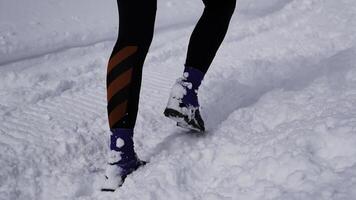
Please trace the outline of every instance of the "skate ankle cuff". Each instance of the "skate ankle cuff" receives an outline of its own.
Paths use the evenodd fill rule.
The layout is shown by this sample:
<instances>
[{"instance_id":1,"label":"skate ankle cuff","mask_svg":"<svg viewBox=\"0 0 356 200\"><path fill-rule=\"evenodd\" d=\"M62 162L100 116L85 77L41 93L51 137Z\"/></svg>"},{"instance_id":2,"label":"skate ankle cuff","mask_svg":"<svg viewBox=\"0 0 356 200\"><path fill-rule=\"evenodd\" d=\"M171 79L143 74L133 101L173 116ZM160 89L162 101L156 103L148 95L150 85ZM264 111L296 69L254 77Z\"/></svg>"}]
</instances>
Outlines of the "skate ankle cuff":
<instances>
[{"instance_id":1,"label":"skate ankle cuff","mask_svg":"<svg viewBox=\"0 0 356 200\"><path fill-rule=\"evenodd\" d=\"M197 90L201 84L202 81L204 77L205 73L204 73L198 69L193 67L187 66L186 65L184 71L183 75L186 79L187 81L192 83L194 91L195 90Z\"/></svg>"},{"instance_id":2,"label":"skate ankle cuff","mask_svg":"<svg viewBox=\"0 0 356 200\"><path fill-rule=\"evenodd\" d=\"M133 129L126 129L118 128L116 129L111 129L112 133L110 137L110 150L119 151L123 152L126 155L130 155L134 153L133 134Z\"/></svg>"}]
</instances>

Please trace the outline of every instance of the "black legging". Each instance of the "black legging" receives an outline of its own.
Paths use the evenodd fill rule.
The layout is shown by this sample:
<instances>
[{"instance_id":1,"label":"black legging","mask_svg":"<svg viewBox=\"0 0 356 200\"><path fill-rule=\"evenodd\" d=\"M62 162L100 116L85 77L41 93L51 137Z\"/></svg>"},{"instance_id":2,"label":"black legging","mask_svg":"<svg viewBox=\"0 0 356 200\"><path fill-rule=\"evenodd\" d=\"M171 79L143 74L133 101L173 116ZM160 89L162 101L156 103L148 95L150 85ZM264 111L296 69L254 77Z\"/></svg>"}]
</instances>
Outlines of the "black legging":
<instances>
[{"instance_id":1,"label":"black legging","mask_svg":"<svg viewBox=\"0 0 356 200\"><path fill-rule=\"evenodd\" d=\"M119 34L108 64L107 77L107 82L108 114L110 129L117 128L134 128L137 116L142 76L142 69L144 61L152 40L154 30L154 26L157 4L157 0L117 0L119 11ZM185 66L194 67L205 73L206 73L218 49L226 34L230 20L235 8L236 0L203 0L205 7L203 14L196 26L191 36L186 59Z\"/></svg>"}]
</instances>

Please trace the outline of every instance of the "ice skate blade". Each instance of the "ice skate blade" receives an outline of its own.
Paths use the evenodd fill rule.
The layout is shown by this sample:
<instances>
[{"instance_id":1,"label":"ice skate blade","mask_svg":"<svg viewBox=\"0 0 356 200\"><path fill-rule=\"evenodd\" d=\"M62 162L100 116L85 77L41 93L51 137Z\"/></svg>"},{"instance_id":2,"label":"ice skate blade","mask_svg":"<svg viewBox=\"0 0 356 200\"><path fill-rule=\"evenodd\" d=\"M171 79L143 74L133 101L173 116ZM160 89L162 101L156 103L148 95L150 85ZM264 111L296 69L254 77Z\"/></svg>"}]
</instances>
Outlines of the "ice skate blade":
<instances>
[{"instance_id":1,"label":"ice skate blade","mask_svg":"<svg viewBox=\"0 0 356 200\"><path fill-rule=\"evenodd\" d=\"M176 125L180 127L194 132L194 133L198 133L201 134L204 132L202 131L201 130L196 128L192 126L191 126L184 121L185 122L177 122L177 123Z\"/></svg>"},{"instance_id":2,"label":"ice skate blade","mask_svg":"<svg viewBox=\"0 0 356 200\"><path fill-rule=\"evenodd\" d=\"M102 188L101 191L104 192L115 192L115 189L110 189Z\"/></svg>"},{"instance_id":3,"label":"ice skate blade","mask_svg":"<svg viewBox=\"0 0 356 200\"><path fill-rule=\"evenodd\" d=\"M171 119L176 122L177 122L177 126L194 131L200 133L204 133L205 129L198 126L191 121L190 122L188 116L185 115L176 110L170 108L166 108L164 112L164 114L167 118Z\"/></svg>"}]
</instances>

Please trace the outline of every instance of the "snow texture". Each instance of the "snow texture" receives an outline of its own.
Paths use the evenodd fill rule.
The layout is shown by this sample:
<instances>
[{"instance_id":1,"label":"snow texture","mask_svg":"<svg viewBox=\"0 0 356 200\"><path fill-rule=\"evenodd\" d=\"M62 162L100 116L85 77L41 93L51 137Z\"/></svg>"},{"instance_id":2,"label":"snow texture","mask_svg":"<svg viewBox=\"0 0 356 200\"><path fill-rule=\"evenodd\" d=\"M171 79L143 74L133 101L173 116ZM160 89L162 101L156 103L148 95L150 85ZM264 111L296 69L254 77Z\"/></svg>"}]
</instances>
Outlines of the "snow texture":
<instances>
[{"instance_id":1,"label":"snow texture","mask_svg":"<svg viewBox=\"0 0 356 200\"><path fill-rule=\"evenodd\" d=\"M234 200L238 199L253 200L351 200L356 199L356 0L238 0L236 10L227 36L200 88L199 97L203 117L206 121L207 135L199 138L179 128L162 114L167 102L171 87L182 73L189 37L203 8L202 1L180 0L159 0L155 37L145 63L140 105L134 138L137 155L150 163L128 177L122 187L112 194L104 194L99 191L105 172L108 151L109 133L106 110L106 65L117 34L117 14L115 1L71 0L52 1L0 0L0 200L120 199L145 200Z\"/></svg>"}]
</instances>

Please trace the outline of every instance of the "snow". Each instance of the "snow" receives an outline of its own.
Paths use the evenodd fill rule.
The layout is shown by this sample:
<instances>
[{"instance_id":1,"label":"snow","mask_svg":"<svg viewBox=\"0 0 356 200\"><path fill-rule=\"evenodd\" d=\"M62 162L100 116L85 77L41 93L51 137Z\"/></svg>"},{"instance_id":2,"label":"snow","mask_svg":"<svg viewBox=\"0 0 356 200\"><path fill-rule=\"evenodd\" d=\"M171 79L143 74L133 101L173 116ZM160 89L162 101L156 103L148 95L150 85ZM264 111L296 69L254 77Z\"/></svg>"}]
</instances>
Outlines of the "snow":
<instances>
[{"instance_id":1,"label":"snow","mask_svg":"<svg viewBox=\"0 0 356 200\"><path fill-rule=\"evenodd\" d=\"M116 147L120 148L124 146L125 143L123 142L125 141L120 138L118 138L116 142Z\"/></svg>"},{"instance_id":2,"label":"snow","mask_svg":"<svg viewBox=\"0 0 356 200\"><path fill-rule=\"evenodd\" d=\"M149 161L147 165L128 177L122 187L113 194L104 194L99 191L105 172L104 166L107 161L109 133L107 121L105 79L107 61L117 33L117 17L115 1L78 0L46 1L0 0L0 200L35 199L141 199L197 199L218 200L233 199L262 200L271 199L276 200L317 199L350 200L356 198L356 1L352 0L239 0L228 34L201 86L199 96L203 117L206 123L207 135L198 137L188 133L163 116L171 87L182 72L189 36L203 8L201 1L179 0L165 0L159 1L154 41L145 63L139 114L134 137L136 150L140 158Z\"/></svg>"}]
</instances>

